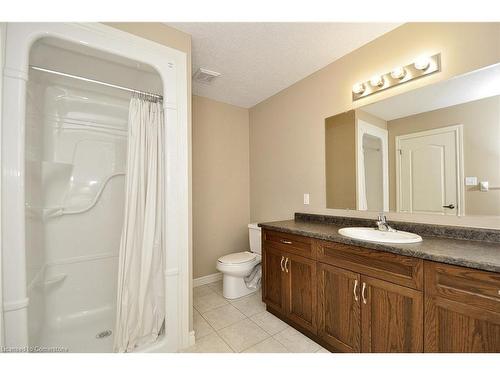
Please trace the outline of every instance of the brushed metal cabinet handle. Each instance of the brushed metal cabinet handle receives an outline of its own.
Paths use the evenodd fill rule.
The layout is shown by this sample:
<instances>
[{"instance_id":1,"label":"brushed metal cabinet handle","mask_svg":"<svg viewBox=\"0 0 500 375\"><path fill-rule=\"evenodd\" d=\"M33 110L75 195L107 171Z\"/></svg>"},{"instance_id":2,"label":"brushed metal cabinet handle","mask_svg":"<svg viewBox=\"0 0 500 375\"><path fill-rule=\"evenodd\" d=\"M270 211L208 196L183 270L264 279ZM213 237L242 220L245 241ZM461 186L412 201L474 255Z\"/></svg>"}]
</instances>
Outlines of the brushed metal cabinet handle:
<instances>
[{"instance_id":1,"label":"brushed metal cabinet handle","mask_svg":"<svg viewBox=\"0 0 500 375\"><path fill-rule=\"evenodd\" d=\"M284 259L284 256L282 256L280 264L282 272L283 271L284 271L283 263Z\"/></svg>"},{"instance_id":2,"label":"brushed metal cabinet handle","mask_svg":"<svg viewBox=\"0 0 500 375\"><path fill-rule=\"evenodd\" d=\"M367 302L366 295L365 297L366 284L364 281L362 284L362 292L361 292L363 303L366 304Z\"/></svg>"},{"instance_id":3,"label":"brushed metal cabinet handle","mask_svg":"<svg viewBox=\"0 0 500 375\"><path fill-rule=\"evenodd\" d=\"M357 302L358 301L357 290L358 285L358 281L359 280L355 279L353 291L355 301Z\"/></svg>"},{"instance_id":4,"label":"brushed metal cabinet handle","mask_svg":"<svg viewBox=\"0 0 500 375\"><path fill-rule=\"evenodd\" d=\"M286 240L281 239L281 243L286 244L292 244L292 241Z\"/></svg>"},{"instance_id":5,"label":"brushed metal cabinet handle","mask_svg":"<svg viewBox=\"0 0 500 375\"><path fill-rule=\"evenodd\" d=\"M289 260L288 256L285 261L285 272L288 273L289 271L287 267L287 265Z\"/></svg>"}]
</instances>

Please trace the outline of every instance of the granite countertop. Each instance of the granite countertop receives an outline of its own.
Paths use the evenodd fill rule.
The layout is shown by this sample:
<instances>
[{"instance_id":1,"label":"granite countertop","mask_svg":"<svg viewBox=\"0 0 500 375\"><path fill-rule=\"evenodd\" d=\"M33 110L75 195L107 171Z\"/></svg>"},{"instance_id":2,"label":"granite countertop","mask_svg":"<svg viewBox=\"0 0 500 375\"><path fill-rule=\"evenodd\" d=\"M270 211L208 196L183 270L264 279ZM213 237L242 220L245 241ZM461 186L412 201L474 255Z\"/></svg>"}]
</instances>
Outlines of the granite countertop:
<instances>
[{"instance_id":1,"label":"granite countertop","mask_svg":"<svg viewBox=\"0 0 500 375\"><path fill-rule=\"evenodd\" d=\"M500 243L429 236L422 235L423 241L419 243L409 244L395 244L368 242L354 239L343 236L338 233L339 229L347 226L336 223L324 223L295 220L259 223L260 227L281 232L289 233L347 244L409 256L440 262L500 273ZM364 226L362 225L349 225L353 226Z\"/></svg>"}]
</instances>

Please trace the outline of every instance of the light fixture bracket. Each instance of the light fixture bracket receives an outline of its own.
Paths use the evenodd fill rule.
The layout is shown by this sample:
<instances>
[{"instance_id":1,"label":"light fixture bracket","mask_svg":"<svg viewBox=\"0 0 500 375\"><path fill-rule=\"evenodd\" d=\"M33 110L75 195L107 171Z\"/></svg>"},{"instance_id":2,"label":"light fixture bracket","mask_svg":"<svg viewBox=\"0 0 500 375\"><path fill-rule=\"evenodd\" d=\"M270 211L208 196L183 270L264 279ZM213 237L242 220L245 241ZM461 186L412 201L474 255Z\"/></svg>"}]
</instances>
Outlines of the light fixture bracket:
<instances>
[{"instance_id":1,"label":"light fixture bracket","mask_svg":"<svg viewBox=\"0 0 500 375\"><path fill-rule=\"evenodd\" d=\"M423 70L417 69L414 62L405 66L402 66L406 73L402 78L393 78L390 72L380 75L384 83L382 86L374 86L370 84L370 80L357 83L363 85L365 89L359 93L352 92L352 100L355 101L368 96L395 86L441 71L441 57L439 53L429 57L429 64L427 68Z\"/></svg>"}]
</instances>

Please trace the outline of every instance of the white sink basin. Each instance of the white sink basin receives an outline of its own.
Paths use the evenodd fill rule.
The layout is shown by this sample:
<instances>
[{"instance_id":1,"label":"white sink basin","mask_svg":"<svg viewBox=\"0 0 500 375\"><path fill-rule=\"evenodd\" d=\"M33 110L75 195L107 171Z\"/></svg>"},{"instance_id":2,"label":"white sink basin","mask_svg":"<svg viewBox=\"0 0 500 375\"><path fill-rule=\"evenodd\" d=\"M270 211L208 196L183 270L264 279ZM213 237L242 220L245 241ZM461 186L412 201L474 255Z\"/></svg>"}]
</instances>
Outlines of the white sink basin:
<instances>
[{"instance_id":1,"label":"white sink basin","mask_svg":"<svg viewBox=\"0 0 500 375\"><path fill-rule=\"evenodd\" d=\"M369 241L373 242L390 243L396 243L401 244L422 242L421 236L412 233L401 231L395 231L391 232L387 231L381 231L375 228L361 227L350 227L346 228L343 228L338 231L341 235L355 239Z\"/></svg>"}]
</instances>

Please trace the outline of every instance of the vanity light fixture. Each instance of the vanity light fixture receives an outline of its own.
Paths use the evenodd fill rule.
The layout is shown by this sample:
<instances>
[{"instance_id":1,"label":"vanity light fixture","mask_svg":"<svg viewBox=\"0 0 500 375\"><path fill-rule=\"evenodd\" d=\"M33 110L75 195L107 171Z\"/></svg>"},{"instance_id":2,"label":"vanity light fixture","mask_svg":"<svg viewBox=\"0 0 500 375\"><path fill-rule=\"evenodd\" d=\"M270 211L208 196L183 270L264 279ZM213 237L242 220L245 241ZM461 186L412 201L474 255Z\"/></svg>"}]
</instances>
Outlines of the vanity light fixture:
<instances>
[{"instance_id":1,"label":"vanity light fixture","mask_svg":"<svg viewBox=\"0 0 500 375\"><path fill-rule=\"evenodd\" d=\"M383 77L379 75L374 75L370 80L370 85L373 87L377 87L379 88L383 86L384 84L384 79Z\"/></svg>"},{"instance_id":2,"label":"vanity light fixture","mask_svg":"<svg viewBox=\"0 0 500 375\"><path fill-rule=\"evenodd\" d=\"M404 78L406 74L406 70L402 67L395 67L391 72L390 74L393 79L395 79L400 80Z\"/></svg>"},{"instance_id":3,"label":"vanity light fixture","mask_svg":"<svg viewBox=\"0 0 500 375\"><path fill-rule=\"evenodd\" d=\"M440 71L441 67L440 54L436 54L431 56L421 56L417 58L410 64L396 67L389 72L384 74L374 76L367 81L355 83L352 88L352 97L353 101L357 100L375 93L395 86Z\"/></svg>"},{"instance_id":4,"label":"vanity light fixture","mask_svg":"<svg viewBox=\"0 0 500 375\"><path fill-rule=\"evenodd\" d=\"M352 88L352 92L356 94L361 94L365 91L365 87L364 84L360 83L355 83Z\"/></svg>"},{"instance_id":5,"label":"vanity light fixture","mask_svg":"<svg viewBox=\"0 0 500 375\"><path fill-rule=\"evenodd\" d=\"M430 66L431 62L429 57L425 56L421 56L416 59L414 64L415 68L419 70L424 71Z\"/></svg>"}]
</instances>

